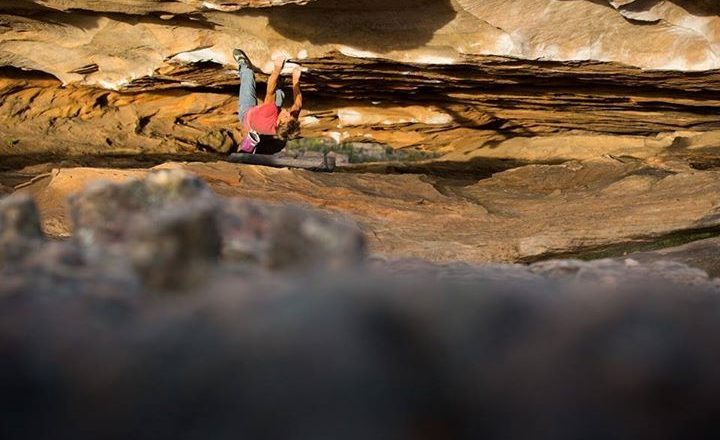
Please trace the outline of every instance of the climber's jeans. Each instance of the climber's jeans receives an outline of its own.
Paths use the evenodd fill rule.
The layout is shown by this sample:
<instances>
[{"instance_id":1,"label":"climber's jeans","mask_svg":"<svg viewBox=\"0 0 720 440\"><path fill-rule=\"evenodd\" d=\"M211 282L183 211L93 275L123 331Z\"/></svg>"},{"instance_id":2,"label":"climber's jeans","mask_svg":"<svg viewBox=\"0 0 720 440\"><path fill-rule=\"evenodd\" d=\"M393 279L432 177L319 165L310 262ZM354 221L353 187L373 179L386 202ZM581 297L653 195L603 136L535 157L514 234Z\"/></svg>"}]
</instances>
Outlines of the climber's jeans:
<instances>
[{"instance_id":1,"label":"climber's jeans","mask_svg":"<svg viewBox=\"0 0 720 440\"><path fill-rule=\"evenodd\" d=\"M242 124L248 111L253 107L258 105L256 89L255 75L251 68L246 65L240 65L239 70L239 74L241 82L239 93L239 119ZM282 90L278 88L275 93L275 103L277 107L282 107L285 98L285 94Z\"/></svg>"},{"instance_id":2,"label":"climber's jeans","mask_svg":"<svg viewBox=\"0 0 720 440\"><path fill-rule=\"evenodd\" d=\"M246 64L241 64L239 67L240 84L239 97L239 119L242 124L249 109L257 105L256 86L254 72Z\"/></svg>"}]
</instances>

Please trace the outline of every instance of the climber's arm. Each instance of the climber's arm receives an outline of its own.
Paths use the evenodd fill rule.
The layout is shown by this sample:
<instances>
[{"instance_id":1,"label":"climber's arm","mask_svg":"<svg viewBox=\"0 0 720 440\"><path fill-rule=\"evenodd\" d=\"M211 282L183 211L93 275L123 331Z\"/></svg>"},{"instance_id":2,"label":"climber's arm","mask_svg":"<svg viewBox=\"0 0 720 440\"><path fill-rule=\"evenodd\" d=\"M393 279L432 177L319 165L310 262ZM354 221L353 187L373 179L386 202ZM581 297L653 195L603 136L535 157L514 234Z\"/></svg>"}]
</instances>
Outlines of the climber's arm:
<instances>
[{"instance_id":1,"label":"climber's arm","mask_svg":"<svg viewBox=\"0 0 720 440\"><path fill-rule=\"evenodd\" d=\"M267 91L264 103L275 102L275 94L279 80L281 72L283 68L285 61L284 59L279 58L275 60L275 66L273 71L268 80L267 87Z\"/></svg>"},{"instance_id":2,"label":"climber's arm","mask_svg":"<svg viewBox=\"0 0 720 440\"><path fill-rule=\"evenodd\" d=\"M296 118L298 117L303 105L303 100L302 93L300 85L300 80L302 71L300 67L296 67L293 73L293 105L290 110L290 113Z\"/></svg>"}]
</instances>

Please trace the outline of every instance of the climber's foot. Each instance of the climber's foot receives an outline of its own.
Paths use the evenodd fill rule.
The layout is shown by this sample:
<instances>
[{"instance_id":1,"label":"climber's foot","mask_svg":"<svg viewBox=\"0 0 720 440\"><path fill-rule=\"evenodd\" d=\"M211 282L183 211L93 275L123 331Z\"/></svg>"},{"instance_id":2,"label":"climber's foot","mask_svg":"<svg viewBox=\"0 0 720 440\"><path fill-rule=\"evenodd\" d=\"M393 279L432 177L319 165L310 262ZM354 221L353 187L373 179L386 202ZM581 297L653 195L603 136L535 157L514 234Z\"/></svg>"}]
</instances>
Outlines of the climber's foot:
<instances>
[{"instance_id":1,"label":"climber's foot","mask_svg":"<svg viewBox=\"0 0 720 440\"><path fill-rule=\"evenodd\" d=\"M245 53L245 52L240 49L234 49L233 54L233 56L237 63L241 66L250 66L250 62L249 59Z\"/></svg>"}]
</instances>

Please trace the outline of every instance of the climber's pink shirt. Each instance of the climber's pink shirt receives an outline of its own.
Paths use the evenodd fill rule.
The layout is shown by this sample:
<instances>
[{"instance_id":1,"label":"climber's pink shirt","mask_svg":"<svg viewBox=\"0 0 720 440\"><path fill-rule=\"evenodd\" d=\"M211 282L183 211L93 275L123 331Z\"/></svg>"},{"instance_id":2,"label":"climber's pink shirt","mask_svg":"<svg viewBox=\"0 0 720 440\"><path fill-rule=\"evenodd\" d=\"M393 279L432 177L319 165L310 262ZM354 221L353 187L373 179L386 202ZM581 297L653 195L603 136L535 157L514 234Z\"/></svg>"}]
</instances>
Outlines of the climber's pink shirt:
<instances>
[{"instance_id":1,"label":"climber's pink shirt","mask_svg":"<svg viewBox=\"0 0 720 440\"><path fill-rule=\"evenodd\" d=\"M244 122L245 131L254 130L259 134L268 135L276 135L279 115L279 110L273 101L257 106L251 108L246 114Z\"/></svg>"}]
</instances>

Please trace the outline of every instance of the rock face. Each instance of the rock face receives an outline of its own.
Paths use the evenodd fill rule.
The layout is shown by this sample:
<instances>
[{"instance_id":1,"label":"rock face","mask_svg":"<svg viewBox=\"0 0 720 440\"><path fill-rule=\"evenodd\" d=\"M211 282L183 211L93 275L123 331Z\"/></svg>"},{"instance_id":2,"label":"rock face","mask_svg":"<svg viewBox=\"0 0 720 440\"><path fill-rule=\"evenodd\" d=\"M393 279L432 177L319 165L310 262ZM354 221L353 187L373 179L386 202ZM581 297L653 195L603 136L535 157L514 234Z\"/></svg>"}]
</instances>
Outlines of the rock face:
<instances>
[{"instance_id":1,"label":"rock face","mask_svg":"<svg viewBox=\"0 0 720 440\"><path fill-rule=\"evenodd\" d=\"M39 215L35 203L28 196L12 196L0 200L0 265L13 264L22 262L23 258L34 250L42 246L44 238L41 228Z\"/></svg>"},{"instance_id":2,"label":"rock face","mask_svg":"<svg viewBox=\"0 0 720 440\"><path fill-rule=\"evenodd\" d=\"M472 262L525 262L560 256L619 256L626 252L647 250L666 242L675 243L694 240L697 233L713 235L720 231L720 179L717 170L704 171L685 168L652 167L641 161L606 159L593 162L569 162L557 165L532 165L519 167L484 178L451 170L448 175L349 173L327 174L224 163L171 163L163 165L159 169L181 169L202 176L219 195L248 197L278 203L304 203L336 213L343 213L356 219L366 233L371 253L393 257L416 257L438 262L460 260ZM70 223L60 206L64 198L90 182L108 176L119 179L142 176L148 171L121 172L89 168L62 169L21 190L37 197L46 231L56 236L70 235ZM322 224L288 223L272 210L254 208L250 205L240 205L235 214L255 225L255 215L273 218L286 230L326 231ZM244 236L266 236L275 226L249 230L228 225ZM352 239L326 242L327 250L356 249ZM293 237L278 241L278 247L295 242ZM225 248L228 253L244 253L240 248ZM303 248L303 238L297 242L298 249Z\"/></svg>"},{"instance_id":3,"label":"rock face","mask_svg":"<svg viewBox=\"0 0 720 440\"><path fill-rule=\"evenodd\" d=\"M535 282L532 293L481 284L462 287L454 283L390 284L365 276L363 282L349 276L339 282L295 282L295 286L280 292L267 289L244 292L236 283L231 293L207 290L178 306L175 302L102 297L92 292L63 298L39 289L0 297L0 341L4 347L1 368L4 396L12 399L15 416L3 426L7 439L35 437L48 429L60 437L180 439L258 437L284 438L414 438L419 431L426 438L584 438L610 431L615 438L675 438L689 433L695 437L714 435L717 391L717 345L706 343L717 333L717 293L689 288L681 294L669 294L659 289L647 294L598 291L596 295L567 294ZM656 401L658 390L676 405L667 406ZM478 419L476 414L497 413L494 417ZM572 423L589 417L597 423Z\"/></svg>"},{"instance_id":4,"label":"rock face","mask_svg":"<svg viewBox=\"0 0 720 440\"><path fill-rule=\"evenodd\" d=\"M660 0L627 2L609 1L586 1L519 0L510 5L501 0L359 0L350 4L334 0L296 0L229 2L189 1L137 1L113 2L50 0L24 0L4 8L12 13L29 15L30 19L4 19L13 24L4 49L16 58L17 66L37 70L47 68L65 82L84 79L92 83L111 79L110 72L115 71L114 83L135 70L137 78L157 69L166 57L175 57L181 61L195 60L230 61L230 53L222 52L243 41L256 65L265 65L272 50L284 50L293 57L298 49L304 49L311 58L335 50L342 50L353 56L370 57L380 54L391 60L433 64L449 64L463 55L491 55L562 61L593 60L615 62L643 68L675 70L708 70L720 67L720 61L714 51L720 39L719 7L712 1ZM76 65L88 59L71 59L54 52L48 60L28 50L33 40L73 52L77 55L104 54L106 59L97 58L94 69ZM74 36L86 38L72 48L51 39L53 33L64 36L68 43ZM132 41L119 42L108 37L114 34L131 37L142 45L129 52ZM109 57L117 54L134 62L123 66ZM39 14L61 19L53 22L33 21ZM124 24L112 16L119 13L136 19ZM10 39L24 32L19 41ZM247 32L233 34L233 29Z\"/></svg>"},{"instance_id":5,"label":"rock face","mask_svg":"<svg viewBox=\"0 0 720 440\"><path fill-rule=\"evenodd\" d=\"M161 172L149 175L144 181L135 180L124 184L97 182L70 200L70 208L74 226L74 236L92 259L100 259L112 256L127 259L142 277L152 286L173 288L192 284L205 276L219 257L221 250L221 239L218 224L214 195L199 180L181 173Z\"/></svg>"},{"instance_id":6,"label":"rock face","mask_svg":"<svg viewBox=\"0 0 720 440\"><path fill-rule=\"evenodd\" d=\"M11 265L0 261L0 387L4 400L3 438L39 438L49 432L59 438L219 439L242 438L305 439L502 438L667 438L716 436L720 385L718 344L709 343L719 332L720 283L701 270L672 262L552 261L526 266L452 264L438 265L416 260L374 260L363 266L364 257L345 225L313 211L272 206L255 201L216 199L199 179L179 170L160 170L140 180L95 185L72 199L79 237L35 246L40 222L30 199L15 196L0 203L0 255L6 255L9 236L30 244ZM331 263L323 266L269 266L220 254L213 237L224 243L275 240L295 259ZM353 264L336 267L341 253L354 254ZM245 223L241 237L226 225Z\"/></svg>"},{"instance_id":7,"label":"rock face","mask_svg":"<svg viewBox=\"0 0 720 440\"><path fill-rule=\"evenodd\" d=\"M709 239L699 240L686 244L653 251L637 252L626 255L622 260L630 260L644 263L648 263L661 260L670 260L683 263L693 267L699 268L714 277L720 276L720 239L716 238L707 238Z\"/></svg>"},{"instance_id":8,"label":"rock face","mask_svg":"<svg viewBox=\"0 0 720 440\"><path fill-rule=\"evenodd\" d=\"M410 439L717 438L720 345L712 343L720 331L716 239L658 251L653 249L720 234L719 26L717 2L707 0L257 0L235 1L167 0L0 0L0 171L28 162L65 160L59 168L37 164L2 176L0 207L0 385L3 438L204 439ZM262 80L273 55L286 54L303 66L308 106L302 116L305 134L423 149L445 156L429 162L348 166L333 174L235 165L224 162L170 162L151 170L68 167L94 155L158 163L169 154L230 151L238 145L236 79L230 55L234 46L246 49Z\"/></svg>"},{"instance_id":9,"label":"rock face","mask_svg":"<svg viewBox=\"0 0 720 440\"><path fill-rule=\"evenodd\" d=\"M193 288L208 282L217 276L217 266L252 267L262 275L270 271L295 274L318 271L328 274L360 268L366 262L365 239L359 229L346 217L312 210L297 204L275 204L238 198L228 199L215 195L203 181L174 164L147 173L141 178L130 175L118 183L96 179L101 170L95 170L95 179L83 190L69 197L69 209L73 224L72 239L51 243L46 241L41 226L40 213L33 199L21 193L0 200L0 265L11 276L28 267L39 267L45 272L55 264L65 264L81 267L89 267L90 273L103 271L143 283L147 289L171 290ZM387 260L375 257L373 266L386 275L424 274L429 279L443 280L452 272L457 280L495 279L494 272L498 272L499 281L529 282L541 279L555 279L602 284L614 279L629 282L646 278L665 279L676 284L703 285L716 287L704 271L676 263L668 265L660 258L643 265L629 258L624 263L608 260L592 263L575 261L538 263L529 267L492 265L478 267L465 263L437 265L421 260L395 259ZM223 166L215 169L214 187L223 192L218 178L223 176ZM43 190L59 190L52 181ZM42 192L34 192L39 201L43 201ZM234 188L224 194L239 194ZM207 166L195 163L194 168ZM86 170L85 177L94 171ZM205 178L213 178L209 171Z\"/></svg>"},{"instance_id":10,"label":"rock face","mask_svg":"<svg viewBox=\"0 0 720 440\"><path fill-rule=\"evenodd\" d=\"M0 149L3 154L64 154L175 153L201 150L226 152L238 146L236 79L231 54L233 47L243 47L259 70L268 72L272 55L286 54L309 69L305 76L308 107L303 116L305 136L327 136L340 141L376 141L399 148L412 146L446 153L481 154L509 141L541 135L563 144L577 135L581 145L630 147L663 136L671 140L716 130L720 122L712 109L718 106L720 25L716 3L685 0L628 1L482 0L360 0L347 3L339 0L230 2L170 1L97 2L93 1L27 0L0 7L4 32L0 35L0 65L7 66L0 78L0 126L5 137ZM546 146L532 145L548 155L567 159Z\"/></svg>"},{"instance_id":11,"label":"rock face","mask_svg":"<svg viewBox=\"0 0 720 440\"><path fill-rule=\"evenodd\" d=\"M321 270L340 270L360 264L365 256L364 238L355 224L338 216L333 217L298 206L280 206L240 201L221 203L205 184L192 174L177 170L158 170L142 180L131 180L121 183L97 182L70 199L74 238L90 259L119 260L121 265L128 261L149 286L170 289L193 285L206 278L221 255L227 260L255 264L278 270L294 270L314 268Z\"/></svg>"}]
</instances>

